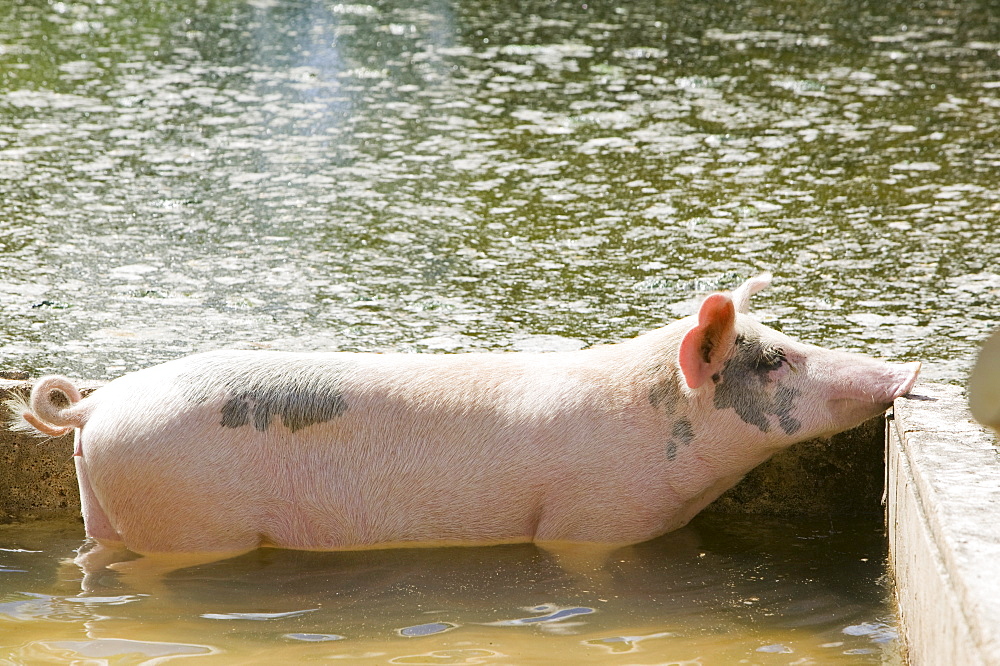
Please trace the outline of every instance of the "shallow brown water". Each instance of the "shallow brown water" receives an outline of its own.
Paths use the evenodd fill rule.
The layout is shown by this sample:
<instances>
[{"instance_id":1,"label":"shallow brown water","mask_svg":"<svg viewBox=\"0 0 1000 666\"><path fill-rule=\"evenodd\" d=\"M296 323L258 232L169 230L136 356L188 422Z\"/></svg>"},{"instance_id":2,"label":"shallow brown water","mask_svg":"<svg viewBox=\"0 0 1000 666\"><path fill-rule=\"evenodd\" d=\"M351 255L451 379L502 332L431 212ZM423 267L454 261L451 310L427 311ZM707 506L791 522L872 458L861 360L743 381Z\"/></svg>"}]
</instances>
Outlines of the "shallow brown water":
<instances>
[{"instance_id":1,"label":"shallow brown water","mask_svg":"<svg viewBox=\"0 0 1000 666\"><path fill-rule=\"evenodd\" d=\"M604 576L570 576L534 545L335 553L261 550L242 557L176 572L160 583L131 587L111 572L102 577L100 589L81 594L79 570L60 561L71 556L83 537L77 522L47 522L0 528L0 655L7 653L6 663L68 663L151 664L166 656L205 655L198 663L291 663L330 659L373 664L835 664L897 663L894 620L886 606L882 526L870 523L835 524L704 516L679 532L616 553Z\"/></svg>"}]
</instances>

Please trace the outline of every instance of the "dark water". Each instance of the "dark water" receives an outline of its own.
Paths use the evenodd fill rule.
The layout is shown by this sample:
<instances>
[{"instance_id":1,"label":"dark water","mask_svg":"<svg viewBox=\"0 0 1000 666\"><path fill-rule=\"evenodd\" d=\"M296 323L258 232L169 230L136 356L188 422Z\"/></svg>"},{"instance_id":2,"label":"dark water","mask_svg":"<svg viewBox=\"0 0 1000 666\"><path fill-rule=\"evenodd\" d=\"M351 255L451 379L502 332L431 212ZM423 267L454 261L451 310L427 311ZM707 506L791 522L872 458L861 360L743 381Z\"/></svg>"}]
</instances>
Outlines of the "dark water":
<instances>
[{"instance_id":1,"label":"dark water","mask_svg":"<svg viewBox=\"0 0 1000 666\"><path fill-rule=\"evenodd\" d=\"M963 382L978 342L998 320L997 168L1000 163L1000 16L991 2L738 1L587 3L386 0L373 4L266 0L0 1L0 363L6 368L104 378L193 351L226 346L291 349L432 350L562 348L620 339L690 312L692 298L767 268L777 273L776 287L758 302L762 319L810 342L901 360L925 360L925 378Z\"/></svg>"},{"instance_id":2,"label":"dark water","mask_svg":"<svg viewBox=\"0 0 1000 666\"><path fill-rule=\"evenodd\" d=\"M101 579L104 589L81 595L79 571L58 561L71 556L83 537L78 524L42 522L0 529L0 664L79 663L154 664L156 658L202 655L198 663L293 663L329 659L361 664L742 664L899 664L894 619L886 609L887 592L881 577L885 553L882 526L876 523L833 524L703 516L681 531L616 553L604 576L588 580L570 575L534 546L321 553L263 550L239 558L175 572L160 584L131 588L111 573Z\"/></svg>"}]
</instances>

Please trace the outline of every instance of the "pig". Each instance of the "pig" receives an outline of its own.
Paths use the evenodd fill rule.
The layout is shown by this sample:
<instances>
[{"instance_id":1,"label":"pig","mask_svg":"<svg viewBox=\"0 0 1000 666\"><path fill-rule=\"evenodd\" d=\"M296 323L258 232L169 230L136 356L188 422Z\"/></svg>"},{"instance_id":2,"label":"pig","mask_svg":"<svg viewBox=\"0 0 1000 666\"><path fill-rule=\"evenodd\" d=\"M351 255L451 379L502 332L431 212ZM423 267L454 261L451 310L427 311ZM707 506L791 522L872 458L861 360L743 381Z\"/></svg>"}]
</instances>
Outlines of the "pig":
<instances>
[{"instance_id":1,"label":"pig","mask_svg":"<svg viewBox=\"0 0 1000 666\"><path fill-rule=\"evenodd\" d=\"M570 352L425 354L324 352L218 351L184 357L120 377L85 397L63 376L42 377L19 411L23 426L53 437L75 429L75 459L86 534L98 543L144 555L188 553L207 561L234 556L263 546L317 550L535 542L627 545L678 529L755 466L792 443L841 431L879 414L915 385L920 363L893 364L801 343L757 322L747 314L750 297L771 282L769 274L747 280L733 292L707 295L696 314L626 341Z\"/></svg>"}]
</instances>

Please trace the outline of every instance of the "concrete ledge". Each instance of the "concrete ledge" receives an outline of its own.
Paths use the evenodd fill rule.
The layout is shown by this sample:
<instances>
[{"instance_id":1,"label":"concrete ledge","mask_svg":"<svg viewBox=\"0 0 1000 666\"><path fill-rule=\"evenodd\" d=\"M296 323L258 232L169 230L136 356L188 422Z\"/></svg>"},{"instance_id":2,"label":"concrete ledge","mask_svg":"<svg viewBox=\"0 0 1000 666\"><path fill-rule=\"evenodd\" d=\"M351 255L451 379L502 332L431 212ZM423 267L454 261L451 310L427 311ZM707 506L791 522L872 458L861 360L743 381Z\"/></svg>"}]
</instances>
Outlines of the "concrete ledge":
<instances>
[{"instance_id":1,"label":"concrete ledge","mask_svg":"<svg viewBox=\"0 0 1000 666\"><path fill-rule=\"evenodd\" d=\"M919 386L914 396L897 400L886 436L887 483L887 522L890 544L890 564L895 577L895 590L901 621L901 635L911 664L1000 665L1000 461L994 436L972 421L963 390L954 386L927 384Z\"/></svg>"}]
</instances>

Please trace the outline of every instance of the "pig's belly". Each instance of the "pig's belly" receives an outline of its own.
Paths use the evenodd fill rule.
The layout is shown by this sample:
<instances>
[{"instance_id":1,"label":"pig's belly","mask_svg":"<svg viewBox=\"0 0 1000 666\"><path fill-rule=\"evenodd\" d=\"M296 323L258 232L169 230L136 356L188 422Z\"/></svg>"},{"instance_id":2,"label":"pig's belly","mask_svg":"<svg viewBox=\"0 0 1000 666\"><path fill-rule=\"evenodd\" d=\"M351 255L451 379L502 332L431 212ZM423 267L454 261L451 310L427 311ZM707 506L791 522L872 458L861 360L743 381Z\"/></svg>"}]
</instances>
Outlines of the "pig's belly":
<instances>
[{"instance_id":1,"label":"pig's belly","mask_svg":"<svg viewBox=\"0 0 1000 666\"><path fill-rule=\"evenodd\" d=\"M417 503L397 504L374 504L352 516L344 516L344 505L334 505L322 508L297 505L280 514L266 517L261 521L260 545L309 550L333 550L396 547L511 543L532 541L536 536L537 518L511 507L499 512L487 509L470 513L468 505L452 508L431 508ZM434 494L437 499L461 503L463 498L450 498L447 489L442 489Z\"/></svg>"},{"instance_id":2,"label":"pig's belly","mask_svg":"<svg viewBox=\"0 0 1000 666\"><path fill-rule=\"evenodd\" d=\"M403 546L461 545L524 542L539 538L539 513L517 501L504 501L495 490L486 486L474 499L455 493L452 487L425 488L420 495L402 485L388 487L401 493L346 500L341 492L303 499L284 488L279 494L248 487L248 476L238 480L215 479L227 487L240 486L234 491L183 492L188 479L178 479L171 491L151 491L149 486L101 493L107 514L126 545L139 553L193 551L234 552L265 546L313 550L332 550Z\"/></svg>"},{"instance_id":3,"label":"pig's belly","mask_svg":"<svg viewBox=\"0 0 1000 666\"><path fill-rule=\"evenodd\" d=\"M480 462L478 470L444 469L421 460L403 458L392 463L384 460L364 469L348 464L335 473L311 474L313 470L303 469L301 474L310 478L275 490L279 501L261 518L266 545L306 549L340 549L395 546L516 542L528 541L538 537L543 501L538 491L525 481L524 471L511 461L491 465L488 472ZM522 487L516 488L518 478Z\"/></svg>"},{"instance_id":4,"label":"pig's belly","mask_svg":"<svg viewBox=\"0 0 1000 666\"><path fill-rule=\"evenodd\" d=\"M394 546L520 542L559 536L543 520L541 487L529 482L531 470L517 461L437 460L392 453L367 458L349 453L370 448L359 442L352 446L327 446L325 455L299 442L300 450L287 451L288 442L218 436L209 447L196 436L176 439L169 444L147 445L154 438L90 437L86 432L82 460L99 506L87 523L110 522L127 547L141 553L190 551L239 552L262 546L325 550Z\"/></svg>"}]
</instances>

